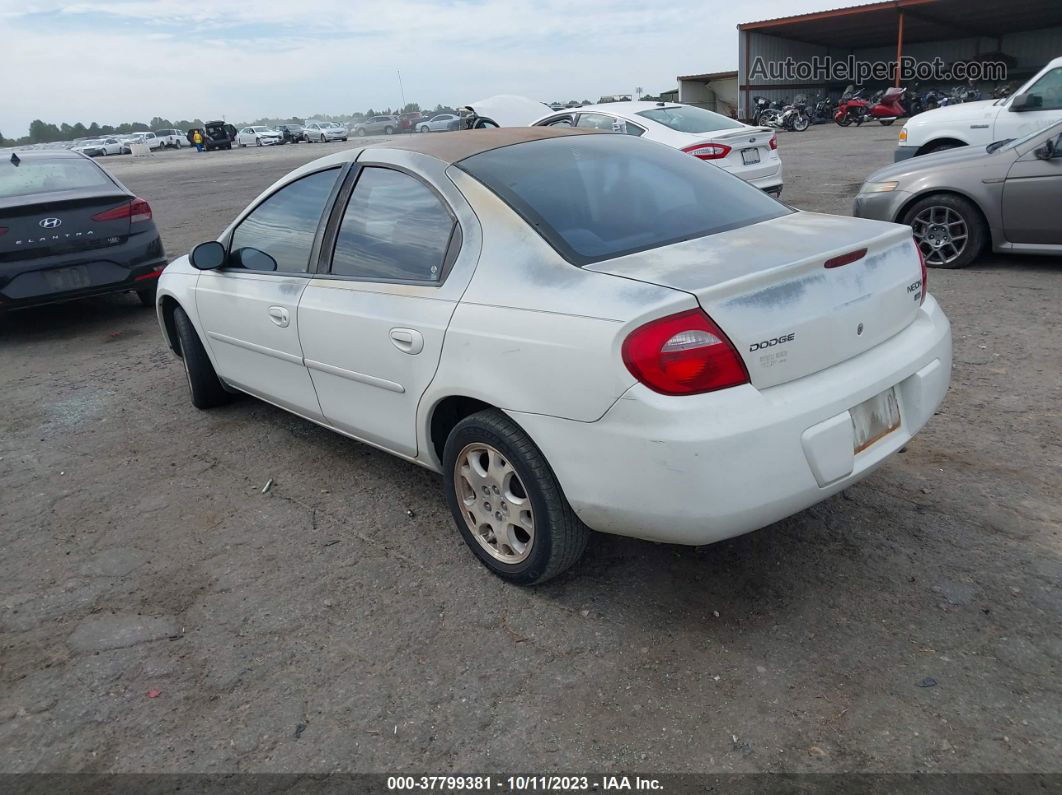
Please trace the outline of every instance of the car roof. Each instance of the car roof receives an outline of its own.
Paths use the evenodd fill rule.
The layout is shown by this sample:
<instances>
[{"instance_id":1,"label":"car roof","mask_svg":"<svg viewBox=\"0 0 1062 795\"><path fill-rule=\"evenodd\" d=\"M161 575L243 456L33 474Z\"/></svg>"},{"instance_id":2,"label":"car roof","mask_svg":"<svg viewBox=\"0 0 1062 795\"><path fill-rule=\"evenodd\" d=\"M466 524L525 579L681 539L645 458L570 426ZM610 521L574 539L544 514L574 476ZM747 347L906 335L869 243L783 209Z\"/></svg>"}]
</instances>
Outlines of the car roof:
<instances>
[{"instance_id":1,"label":"car roof","mask_svg":"<svg viewBox=\"0 0 1062 795\"><path fill-rule=\"evenodd\" d=\"M366 150L377 148L417 152L451 164L483 152L531 141L576 135L595 134L601 131L566 128L531 127L511 127L458 131L434 134L430 136L410 136L407 140L383 142L366 146Z\"/></svg>"}]
</instances>

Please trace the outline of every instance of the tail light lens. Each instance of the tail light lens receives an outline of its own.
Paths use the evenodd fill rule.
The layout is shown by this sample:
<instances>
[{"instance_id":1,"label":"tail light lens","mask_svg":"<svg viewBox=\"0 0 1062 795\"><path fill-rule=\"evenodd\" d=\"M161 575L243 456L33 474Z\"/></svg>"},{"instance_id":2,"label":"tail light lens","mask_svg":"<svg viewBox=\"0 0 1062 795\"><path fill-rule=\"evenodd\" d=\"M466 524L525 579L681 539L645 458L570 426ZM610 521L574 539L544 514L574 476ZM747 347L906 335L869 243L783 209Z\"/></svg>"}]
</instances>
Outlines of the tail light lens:
<instances>
[{"instance_id":1,"label":"tail light lens","mask_svg":"<svg viewBox=\"0 0 1062 795\"><path fill-rule=\"evenodd\" d=\"M771 150L778 150L778 145L777 136L776 134L771 137L769 142L769 146Z\"/></svg>"},{"instance_id":2,"label":"tail light lens","mask_svg":"<svg viewBox=\"0 0 1062 795\"><path fill-rule=\"evenodd\" d=\"M683 148L682 151L699 159L706 160L712 160L724 158L730 153L731 147L718 143L702 143Z\"/></svg>"},{"instance_id":3,"label":"tail light lens","mask_svg":"<svg viewBox=\"0 0 1062 795\"><path fill-rule=\"evenodd\" d=\"M8 232L8 228L6 227L0 227L0 236L4 235Z\"/></svg>"},{"instance_id":4,"label":"tail light lens","mask_svg":"<svg viewBox=\"0 0 1062 795\"><path fill-rule=\"evenodd\" d=\"M919 256L921 271L921 288L920 305L924 304L925 299L927 295L927 281L928 273L925 258L920 246L916 240L915 246Z\"/></svg>"},{"instance_id":5,"label":"tail light lens","mask_svg":"<svg viewBox=\"0 0 1062 795\"><path fill-rule=\"evenodd\" d=\"M148 202L139 198L133 198L131 201L109 210L94 215L92 220L101 221L110 221L128 218L131 223L145 222L152 220L152 211Z\"/></svg>"},{"instance_id":6,"label":"tail light lens","mask_svg":"<svg viewBox=\"0 0 1062 795\"><path fill-rule=\"evenodd\" d=\"M675 396L704 393L748 383L749 377L743 361L730 341L710 317L700 310L690 310L652 321L634 330L622 344L622 358L629 371L642 383L658 393Z\"/></svg>"}]
</instances>

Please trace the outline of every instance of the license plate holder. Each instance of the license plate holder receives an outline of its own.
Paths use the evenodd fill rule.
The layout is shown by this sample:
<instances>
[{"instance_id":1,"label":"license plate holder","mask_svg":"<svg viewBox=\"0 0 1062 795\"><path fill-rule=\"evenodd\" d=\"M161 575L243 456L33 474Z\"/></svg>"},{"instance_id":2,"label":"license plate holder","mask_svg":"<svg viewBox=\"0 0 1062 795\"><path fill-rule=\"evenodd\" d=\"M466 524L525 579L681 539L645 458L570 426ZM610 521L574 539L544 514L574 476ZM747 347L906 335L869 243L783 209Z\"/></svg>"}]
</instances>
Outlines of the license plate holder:
<instances>
[{"instance_id":1,"label":"license plate holder","mask_svg":"<svg viewBox=\"0 0 1062 795\"><path fill-rule=\"evenodd\" d=\"M741 150L742 159L745 166L760 164L760 154L758 148L747 148Z\"/></svg>"},{"instance_id":2,"label":"license plate holder","mask_svg":"<svg viewBox=\"0 0 1062 795\"><path fill-rule=\"evenodd\" d=\"M44 276L49 286L54 290L64 291L78 289L90 286L91 282L87 268L82 266L69 267L45 271Z\"/></svg>"},{"instance_id":3,"label":"license plate holder","mask_svg":"<svg viewBox=\"0 0 1062 795\"><path fill-rule=\"evenodd\" d=\"M857 454L867 449L901 426L901 416L895 386L863 402L849 410L853 428L853 451Z\"/></svg>"}]
</instances>

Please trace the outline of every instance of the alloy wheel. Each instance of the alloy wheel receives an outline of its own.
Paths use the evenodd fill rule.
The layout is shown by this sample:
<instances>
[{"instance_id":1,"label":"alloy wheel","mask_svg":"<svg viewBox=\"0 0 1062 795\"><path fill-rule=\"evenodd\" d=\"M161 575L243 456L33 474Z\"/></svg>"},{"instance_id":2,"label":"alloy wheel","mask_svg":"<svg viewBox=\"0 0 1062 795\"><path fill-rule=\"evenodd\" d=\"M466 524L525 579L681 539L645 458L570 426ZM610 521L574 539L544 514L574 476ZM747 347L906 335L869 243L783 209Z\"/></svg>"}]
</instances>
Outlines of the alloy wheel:
<instances>
[{"instance_id":1,"label":"alloy wheel","mask_svg":"<svg viewBox=\"0 0 1062 795\"><path fill-rule=\"evenodd\" d=\"M918 213L911 223L915 238L925 258L927 265L943 265L958 259L966 248L969 232L966 222L962 216L950 207L938 206L930 206Z\"/></svg>"},{"instance_id":2,"label":"alloy wheel","mask_svg":"<svg viewBox=\"0 0 1062 795\"><path fill-rule=\"evenodd\" d=\"M510 461L499 451L488 444L477 442L464 447L458 455L454 465L454 486L463 517L472 535L491 557L505 564L517 564L526 559L532 550L535 534L534 514L526 489Z\"/></svg>"}]
</instances>

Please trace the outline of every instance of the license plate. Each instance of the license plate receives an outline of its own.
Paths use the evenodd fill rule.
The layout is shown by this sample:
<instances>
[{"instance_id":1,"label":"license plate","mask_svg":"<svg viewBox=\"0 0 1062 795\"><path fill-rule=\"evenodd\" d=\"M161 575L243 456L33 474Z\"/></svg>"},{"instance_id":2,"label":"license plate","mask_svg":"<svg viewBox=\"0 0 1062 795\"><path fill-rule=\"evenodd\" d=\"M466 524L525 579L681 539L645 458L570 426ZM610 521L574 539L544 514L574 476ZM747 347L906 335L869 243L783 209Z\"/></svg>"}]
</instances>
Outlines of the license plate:
<instances>
[{"instance_id":1,"label":"license plate","mask_svg":"<svg viewBox=\"0 0 1062 795\"><path fill-rule=\"evenodd\" d=\"M87 268L83 266L74 267L45 271L44 274L49 286L54 290L72 290L90 286L90 280Z\"/></svg>"},{"instance_id":2,"label":"license plate","mask_svg":"<svg viewBox=\"0 0 1062 795\"><path fill-rule=\"evenodd\" d=\"M900 411L894 387L856 406L849 411L854 431L854 452L858 453L866 449L899 427L901 423Z\"/></svg>"},{"instance_id":3,"label":"license plate","mask_svg":"<svg viewBox=\"0 0 1062 795\"><path fill-rule=\"evenodd\" d=\"M760 161L759 149L753 148L741 149L741 153L744 165L749 165L758 164Z\"/></svg>"}]
</instances>

